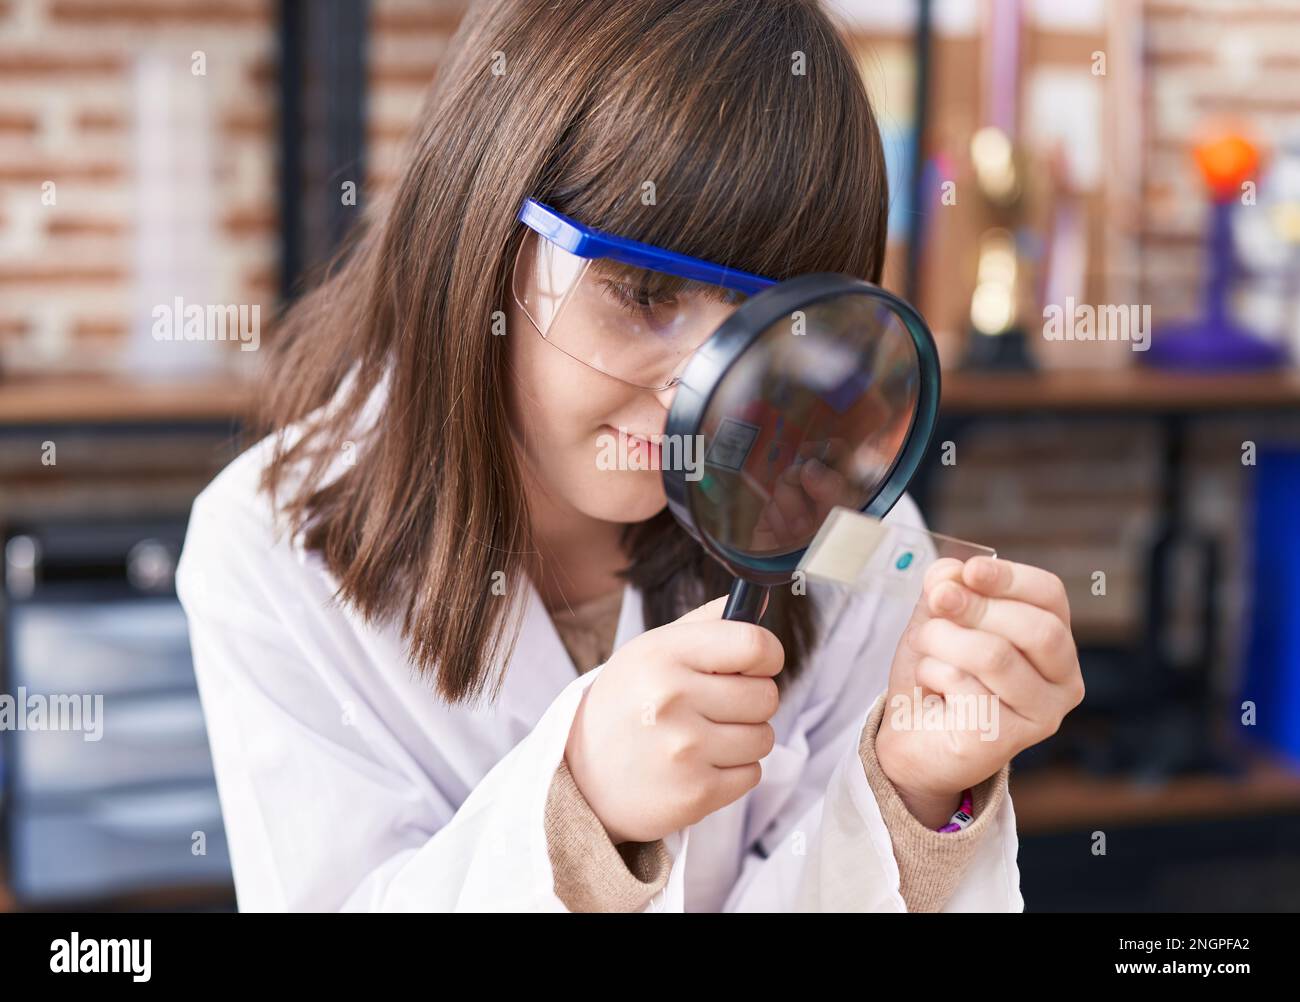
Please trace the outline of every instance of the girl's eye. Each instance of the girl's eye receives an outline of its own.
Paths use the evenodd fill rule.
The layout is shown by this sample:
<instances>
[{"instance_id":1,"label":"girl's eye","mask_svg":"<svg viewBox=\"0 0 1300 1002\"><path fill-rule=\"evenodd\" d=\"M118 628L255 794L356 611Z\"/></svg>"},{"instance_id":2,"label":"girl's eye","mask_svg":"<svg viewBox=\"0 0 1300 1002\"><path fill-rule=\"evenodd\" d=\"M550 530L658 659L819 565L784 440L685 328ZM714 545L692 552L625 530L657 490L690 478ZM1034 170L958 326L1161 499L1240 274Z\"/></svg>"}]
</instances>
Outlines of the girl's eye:
<instances>
[{"instance_id":1,"label":"girl's eye","mask_svg":"<svg viewBox=\"0 0 1300 1002\"><path fill-rule=\"evenodd\" d=\"M651 317L658 311L673 304L672 298L660 298L646 285L635 286L606 280L604 287L618 304L627 311L638 316Z\"/></svg>"}]
</instances>

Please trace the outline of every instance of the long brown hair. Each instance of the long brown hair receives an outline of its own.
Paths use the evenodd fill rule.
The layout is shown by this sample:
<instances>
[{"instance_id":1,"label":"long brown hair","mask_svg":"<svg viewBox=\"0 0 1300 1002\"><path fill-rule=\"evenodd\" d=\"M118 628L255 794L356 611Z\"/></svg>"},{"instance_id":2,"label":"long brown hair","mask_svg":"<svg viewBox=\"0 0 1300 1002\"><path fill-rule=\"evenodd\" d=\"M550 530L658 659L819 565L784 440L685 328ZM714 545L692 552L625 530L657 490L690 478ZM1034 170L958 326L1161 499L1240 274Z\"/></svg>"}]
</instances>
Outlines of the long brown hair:
<instances>
[{"instance_id":1,"label":"long brown hair","mask_svg":"<svg viewBox=\"0 0 1300 1002\"><path fill-rule=\"evenodd\" d=\"M519 582L535 558L518 463L507 424L506 338L492 336L493 316L507 309L509 267L523 234L515 216L524 197L533 196L583 223L774 278L828 270L879 280L886 236L887 187L878 131L853 57L815 0L489 0L472 7L452 42L410 144L400 183L384 207L361 227L345 260L288 313L272 348L260 430L302 432L278 436L263 485L310 549L320 552L346 600L371 621L398 621L415 668L433 675L437 690L448 702L494 696L517 636L519 607L492 597L494 583ZM642 590L648 630L727 590L729 578L665 512L625 530L626 576ZM777 588L765 622L786 646L785 681L795 676L817 633L810 605ZM366 400L387 379L367 432L353 443Z\"/></svg>"}]
</instances>

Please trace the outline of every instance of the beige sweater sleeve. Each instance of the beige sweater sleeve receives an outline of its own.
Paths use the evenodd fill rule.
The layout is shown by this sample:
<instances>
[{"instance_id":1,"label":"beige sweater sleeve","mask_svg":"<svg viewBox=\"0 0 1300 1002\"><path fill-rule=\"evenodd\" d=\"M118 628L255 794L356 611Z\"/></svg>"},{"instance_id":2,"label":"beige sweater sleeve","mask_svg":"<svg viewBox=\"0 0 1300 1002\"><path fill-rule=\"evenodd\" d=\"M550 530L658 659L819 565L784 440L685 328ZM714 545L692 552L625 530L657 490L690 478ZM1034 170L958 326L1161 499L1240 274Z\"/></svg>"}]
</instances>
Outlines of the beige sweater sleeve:
<instances>
[{"instance_id":1,"label":"beige sweater sleeve","mask_svg":"<svg viewBox=\"0 0 1300 1002\"><path fill-rule=\"evenodd\" d=\"M960 832L938 833L921 824L908 810L888 777L883 772L875 755L875 740L884 714L886 699L882 696L877 701L862 731L859 752L867 778L879 806L890 837L900 876L900 893L911 912L939 912L952 894L968 866L979 842L989 830L1003 800L1008 794L1009 762L995 774L972 789L973 822Z\"/></svg>"},{"instance_id":2,"label":"beige sweater sleeve","mask_svg":"<svg viewBox=\"0 0 1300 1002\"><path fill-rule=\"evenodd\" d=\"M638 912L665 886L673 860L663 841L614 845L604 827L573 780L566 763L562 762L552 781L545 812L545 829L556 894L571 912Z\"/></svg>"},{"instance_id":3,"label":"beige sweater sleeve","mask_svg":"<svg viewBox=\"0 0 1300 1002\"><path fill-rule=\"evenodd\" d=\"M560 763L551 786L545 812L546 835L556 894L570 911L639 912L666 884L673 860L663 841L614 845L574 781L565 763ZM879 698L862 731L858 753L888 830L900 876L900 892L910 912L939 912L959 883L979 842L989 829L1008 790L1009 764L972 790L973 823L961 832L939 833L926 828L909 812L875 757L875 738L883 718L885 699Z\"/></svg>"}]
</instances>

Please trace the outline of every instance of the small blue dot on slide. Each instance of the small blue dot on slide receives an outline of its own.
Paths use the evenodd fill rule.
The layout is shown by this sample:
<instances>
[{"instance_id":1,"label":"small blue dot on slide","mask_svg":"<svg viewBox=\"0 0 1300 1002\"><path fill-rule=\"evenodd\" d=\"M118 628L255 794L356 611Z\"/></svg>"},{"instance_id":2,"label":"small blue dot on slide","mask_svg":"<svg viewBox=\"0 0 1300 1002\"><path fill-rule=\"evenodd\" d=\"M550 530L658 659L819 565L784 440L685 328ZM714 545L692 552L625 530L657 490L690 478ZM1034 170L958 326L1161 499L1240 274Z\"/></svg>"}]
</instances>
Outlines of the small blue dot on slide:
<instances>
[{"instance_id":1,"label":"small blue dot on slide","mask_svg":"<svg viewBox=\"0 0 1300 1002\"><path fill-rule=\"evenodd\" d=\"M907 552L898 557L895 565L898 570L905 570L909 567L913 560L913 555L911 552Z\"/></svg>"}]
</instances>

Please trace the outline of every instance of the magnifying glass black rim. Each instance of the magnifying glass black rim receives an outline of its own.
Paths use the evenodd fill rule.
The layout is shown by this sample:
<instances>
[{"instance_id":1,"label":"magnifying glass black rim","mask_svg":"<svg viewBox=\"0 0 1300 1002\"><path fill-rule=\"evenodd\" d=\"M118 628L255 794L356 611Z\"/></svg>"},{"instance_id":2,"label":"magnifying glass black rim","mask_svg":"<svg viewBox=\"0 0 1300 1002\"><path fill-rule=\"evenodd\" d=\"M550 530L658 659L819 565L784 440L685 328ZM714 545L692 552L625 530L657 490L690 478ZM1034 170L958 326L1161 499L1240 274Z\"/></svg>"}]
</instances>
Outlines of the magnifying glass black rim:
<instances>
[{"instance_id":1,"label":"magnifying glass black rim","mask_svg":"<svg viewBox=\"0 0 1300 1002\"><path fill-rule=\"evenodd\" d=\"M875 517L883 517L893 507L916 472L934 434L940 395L940 367L933 337L922 317L910 304L877 285L850 276L818 272L780 283L745 301L694 354L682 374L666 424L666 436L696 436L723 375L749 346L778 320L822 300L847 294L871 296L889 305L910 333L920 369L917 406L902 446L876 493L861 510ZM736 575L758 584L773 585L790 581L806 548L761 557L745 554L717 542L699 527L691 507L687 470L663 468L662 476L670 510L707 551Z\"/></svg>"}]
</instances>

